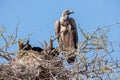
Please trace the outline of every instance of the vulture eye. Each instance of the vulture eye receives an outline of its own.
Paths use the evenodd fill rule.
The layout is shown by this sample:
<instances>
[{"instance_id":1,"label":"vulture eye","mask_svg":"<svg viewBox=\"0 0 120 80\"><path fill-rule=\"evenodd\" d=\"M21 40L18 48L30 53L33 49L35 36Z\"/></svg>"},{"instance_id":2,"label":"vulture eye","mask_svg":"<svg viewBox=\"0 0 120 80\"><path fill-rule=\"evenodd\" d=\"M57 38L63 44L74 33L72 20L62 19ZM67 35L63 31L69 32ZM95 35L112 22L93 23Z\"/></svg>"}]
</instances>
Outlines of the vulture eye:
<instances>
[{"instance_id":1,"label":"vulture eye","mask_svg":"<svg viewBox=\"0 0 120 80\"><path fill-rule=\"evenodd\" d=\"M66 11L69 12L69 10Z\"/></svg>"},{"instance_id":2,"label":"vulture eye","mask_svg":"<svg viewBox=\"0 0 120 80\"><path fill-rule=\"evenodd\" d=\"M69 13L69 10L65 11L68 13Z\"/></svg>"}]
</instances>

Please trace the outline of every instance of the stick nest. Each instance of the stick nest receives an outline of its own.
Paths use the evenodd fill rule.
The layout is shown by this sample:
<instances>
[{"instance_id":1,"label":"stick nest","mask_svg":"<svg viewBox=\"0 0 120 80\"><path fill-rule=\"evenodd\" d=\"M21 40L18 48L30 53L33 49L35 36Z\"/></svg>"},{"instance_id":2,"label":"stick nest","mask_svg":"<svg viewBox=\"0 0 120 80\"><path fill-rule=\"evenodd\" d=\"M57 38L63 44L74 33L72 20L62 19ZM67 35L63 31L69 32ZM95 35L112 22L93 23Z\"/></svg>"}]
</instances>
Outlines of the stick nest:
<instances>
[{"instance_id":1,"label":"stick nest","mask_svg":"<svg viewBox=\"0 0 120 80\"><path fill-rule=\"evenodd\" d=\"M11 62L6 64L2 64L0 67L0 79L3 80L56 80L54 79L61 80L67 80L67 74L66 76L65 72L69 72L63 67L63 61L62 59L58 59L58 50L56 49L52 49L54 50L44 50L40 52L29 50L31 51L25 51L21 50L18 55L18 57L17 57L12 61Z\"/></svg>"}]
</instances>

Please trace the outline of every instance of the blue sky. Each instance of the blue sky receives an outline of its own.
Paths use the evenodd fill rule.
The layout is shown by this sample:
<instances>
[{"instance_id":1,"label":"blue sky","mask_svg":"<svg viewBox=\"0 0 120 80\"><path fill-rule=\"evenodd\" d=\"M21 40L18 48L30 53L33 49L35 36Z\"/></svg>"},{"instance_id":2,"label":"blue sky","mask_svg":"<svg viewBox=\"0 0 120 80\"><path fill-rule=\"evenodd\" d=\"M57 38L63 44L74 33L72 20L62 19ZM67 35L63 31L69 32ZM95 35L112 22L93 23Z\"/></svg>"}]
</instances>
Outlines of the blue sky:
<instances>
[{"instance_id":1,"label":"blue sky","mask_svg":"<svg viewBox=\"0 0 120 80\"><path fill-rule=\"evenodd\" d=\"M47 40L47 42L50 36L50 35L54 35L54 24L55 20L59 19L63 10L65 9L69 9L74 11L74 14L70 15L76 20L77 25L80 25L84 30L92 32L94 30L99 26L100 27L111 24L116 22L120 22L120 0L0 0L0 27L5 26L8 32L8 34L13 31L14 31L17 24L18 22L19 24L18 38L22 38L26 36L28 33L33 32L33 34L34 35L30 36L31 44L34 46L39 46L38 40L40 41ZM109 35L109 40L114 41L120 41L120 25L114 25L113 27L112 25Z\"/></svg>"}]
</instances>

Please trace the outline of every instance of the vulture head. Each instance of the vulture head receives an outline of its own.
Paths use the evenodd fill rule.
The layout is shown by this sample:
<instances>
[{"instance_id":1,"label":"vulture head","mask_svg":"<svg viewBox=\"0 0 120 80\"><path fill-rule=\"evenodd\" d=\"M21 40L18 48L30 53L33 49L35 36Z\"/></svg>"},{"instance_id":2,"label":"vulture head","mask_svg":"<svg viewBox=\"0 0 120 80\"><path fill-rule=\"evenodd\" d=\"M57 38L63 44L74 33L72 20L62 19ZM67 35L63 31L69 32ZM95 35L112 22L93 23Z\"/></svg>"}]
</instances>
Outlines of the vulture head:
<instances>
[{"instance_id":1,"label":"vulture head","mask_svg":"<svg viewBox=\"0 0 120 80\"><path fill-rule=\"evenodd\" d=\"M66 20L69 18L69 15L75 13L73 11L69 10L64 10L62 14L63 19Z\"/></svg>"}]
</instances>

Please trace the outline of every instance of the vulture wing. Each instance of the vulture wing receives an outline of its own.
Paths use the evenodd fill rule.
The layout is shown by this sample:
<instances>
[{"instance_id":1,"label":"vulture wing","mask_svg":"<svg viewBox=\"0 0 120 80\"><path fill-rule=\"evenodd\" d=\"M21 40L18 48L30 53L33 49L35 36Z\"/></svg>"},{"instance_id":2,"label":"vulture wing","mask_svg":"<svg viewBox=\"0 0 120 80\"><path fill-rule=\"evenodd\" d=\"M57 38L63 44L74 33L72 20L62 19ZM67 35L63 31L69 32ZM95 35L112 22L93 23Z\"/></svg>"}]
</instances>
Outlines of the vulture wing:
<instances>
[{"instance_id":1,"label":"vulture wing","mask_svg":"<svg viewBox=\"0 0 120 80\"><path fill-rule=\"evenodd\" d=\"M60 22L61 21L57 20L54 25L55 34L60 45Z\"/></svg>"},{"instance_id":2,"label":"vulture wing","mask_svg":"<svg viewBox=\"0 0 120 80\"><path fill-rule=\"evenodd\" d=\"M73 33L74 34L72 34L74 38L74 42L77 46L78 40L78 34L76 24L75 20L72 18L70 18L70 23L72 27Z\"/></svg>"}]
</instances>

